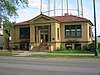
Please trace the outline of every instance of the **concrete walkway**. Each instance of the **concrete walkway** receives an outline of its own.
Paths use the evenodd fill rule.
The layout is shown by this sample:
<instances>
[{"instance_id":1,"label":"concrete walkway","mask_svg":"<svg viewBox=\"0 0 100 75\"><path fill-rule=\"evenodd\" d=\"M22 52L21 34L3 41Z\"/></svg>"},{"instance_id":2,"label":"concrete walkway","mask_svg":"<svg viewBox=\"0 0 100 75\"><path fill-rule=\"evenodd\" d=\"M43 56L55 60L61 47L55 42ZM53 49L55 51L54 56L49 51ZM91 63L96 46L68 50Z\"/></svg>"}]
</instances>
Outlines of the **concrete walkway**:
<instances>
[{"instance_id":1,"label":"concrete walkway","mask_svg":"<svg viewBox=\"0 0 100 75\"><path fill-rule=\"evenodd\" d=\"M19 54L14 56L28 56L34 54L49 54L46 52L30 52L26 51L22 53L17 53ZM94 56L94 54L67 54L55 53L48 53L51 55L77 55L82 56L80 55L85 56ZM100 54L99 55L100 57Z\"/></svg>"},{"instance_id":2,"label":"concrete walkway","mask_svg":"<svg viewBox=\"0 0 100 75\"><path fill-rule=\"evenodd\" d=\"M14 56L28 56L34 54L44 54L57 55L73 55L86 56L94 56L94 54L65 54L57 53L53 53L41 52L30 52L26 51L28 52L18 53L19 54ZM100 54L98 54L99 55L100 57Z\"/></svg>"},{"instance_id":3,"label":"concrete walkway","mask_svg":"<svg viewBox=\"0 0 100 75\"><path fill-rule=\"evenodd\" d=\"M11 53L18 54L13 56L28 56L34 54L46 54L48 52L33 52L22 50L11 50L11 51ZM0 50L0 52L10 52L10 51L6 50Z\"/></svg>"},{"instance_id":4,"label":"concrete walkway","mask_svg":"<svg viewBox=\"0 0 100 75\"><path fill-rule=\"evenodd\" d=\"M34 54L46 54L48 52L32 52L26 51L22 53L18 53L18 55L13 55L16 56L28 56Z\"/></svg>"}]
</instances>

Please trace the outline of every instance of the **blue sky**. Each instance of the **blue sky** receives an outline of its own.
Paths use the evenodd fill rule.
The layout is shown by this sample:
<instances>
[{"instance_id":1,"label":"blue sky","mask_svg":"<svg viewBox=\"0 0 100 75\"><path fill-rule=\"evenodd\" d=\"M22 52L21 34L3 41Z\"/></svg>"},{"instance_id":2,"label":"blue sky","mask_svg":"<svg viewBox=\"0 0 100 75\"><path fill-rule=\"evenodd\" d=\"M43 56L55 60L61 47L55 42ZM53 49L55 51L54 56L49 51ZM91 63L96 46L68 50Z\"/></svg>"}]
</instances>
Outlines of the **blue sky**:
<instances>
[{"instance_id":1,"label":"blue sky","mask_svg":"<svg viewBox=\"0 0 100 75\"><path fill-rule=\"evenodd\" d=\"M40 14L40 0L28 0L29 2L29 7L23 8L24 7L19 7L18 11L17 11L19 16L16 18L16 22L20 22L25 21L31 19ZM84 17L90 20L94 23L93 16L93 5L92 0L83 0L83 12L84 10L83 17ZM99 21L100 15L100 0L95 0L96 2L96 11L97 25L97 35L100 35L100 28L99 30L100 26L100 19ZM76 1L78 0L69 0L69 9L75 9L76 7ZM47 4L48 4L47 1L49 0L43 0L43 11L47 11L47 7L48 9ZM61 0L56 0L56 8L59 9L61 8ZM78 15L76 13L78 12L75 11L70 11L69 13L73 15ZM50 6L51 10L52 10L54 6L52 4L53 4L53 0L49 1L51 2L51 7ZM61 11L57 11L56 15L61 15ZM63 8L66 8L65 0L64 3L62 4L64 4ZM53 13L53 12L50 13L52 17ZM66 12L65 10L64 13Z\"/></svg>"}]
</instances>

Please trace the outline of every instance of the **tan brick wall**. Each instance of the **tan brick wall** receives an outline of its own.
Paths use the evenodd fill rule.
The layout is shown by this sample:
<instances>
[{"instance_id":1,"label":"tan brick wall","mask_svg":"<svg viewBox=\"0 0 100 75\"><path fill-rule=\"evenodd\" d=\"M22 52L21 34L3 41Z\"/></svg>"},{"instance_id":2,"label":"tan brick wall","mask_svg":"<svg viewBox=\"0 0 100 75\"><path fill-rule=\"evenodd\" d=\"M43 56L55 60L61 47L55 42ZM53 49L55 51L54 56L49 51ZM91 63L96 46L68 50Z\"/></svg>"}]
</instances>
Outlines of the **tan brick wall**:
<instances>
[{"instance_id":1,"label":"tan brick wall","mask_svg":"<svg viewBox=\"0 0 100 75\"><path fill-rule=\"evenodd\" d=\"M44 26L42 25L47 26L45 25L49 26L48 25L50 26L51 24L51 45L52 45L54 50L58 50L56 49L60 48L61 44L61 42L66 42L66 40L72 40L87 41L93 41L90 39L93 39L89 37L89 28L90 24L86 22L71 22L67 23L69 22L64 23L60 23L48 17L44 16L40 17L42 16L38 17L37 17L30 22L30 25L28 25L24 26L26 25L21 26L23 25L19 26L15 26L14 30L12 30L12 39L11 43L14 43L19 46L18 42L20 42L20 35L19 37L20 33L20 28L25 27L30 27L30 44L32 49L36 44L35 43L35 28L33 27L38 26ZM76 24L81 24L82 26L82 37L80 38L65 38L65 25L78 25ZM57 29L58 27L60 31L59 34L59 38L58 40L58 35ZM40 41L37 37L37 45L39 45ZM81 42L82 46L87 43L82 43ZM36 34L37 36L38 38L38 33ZM54 37L54 41L53 39Z\"/></svg>"},{"instance_id":2,"label":"tan brick wall","mask_svg":"<svg viewBox=\"0 0 100 75\"><path fill-rule=\"evenodd\" d=\"M86 41L91 41L91 38L89 38L89 32L88 28L89 30L89 26L86 22L82 22L76 23L78 22L75 22L71 23L62 23L61 28L60 32L61 30L61 41L71 40L75 40ZM80 38L65 38L65 25L78 25L76 24L81 24L82 26L82 37Z\"/></svg>"}]
</instances>

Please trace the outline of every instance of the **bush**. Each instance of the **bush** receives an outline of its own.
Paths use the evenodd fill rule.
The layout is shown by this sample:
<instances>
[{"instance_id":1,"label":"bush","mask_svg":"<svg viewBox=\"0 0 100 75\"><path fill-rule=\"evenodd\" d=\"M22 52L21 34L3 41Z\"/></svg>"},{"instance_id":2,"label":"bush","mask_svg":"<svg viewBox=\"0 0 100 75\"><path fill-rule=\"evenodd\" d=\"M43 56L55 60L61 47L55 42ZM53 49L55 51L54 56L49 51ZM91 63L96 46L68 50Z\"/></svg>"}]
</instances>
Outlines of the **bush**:
<instances>
[{"instance_id":1,"label":"bush","mask_svg":"<svg viewBox=\"0 0 100 75\"><path fill-rule=\"evenodd\" d=\"M92 44L87 44L83 46L83 50L94 51L94 43L90 43Z\"/></svg>"},{"instance_id":2,"label":"bush","mask_svg":"<svg viewBox=\"0 0 100 75\"><path fill-rule=\"evenodd\" d=\"M61 50L65 50L65 46L61 44L60 49Z\"/></svg>"},{"instance_id":3,"label":"bush","mask_svg":"<svg viewBox=\"0 0 100 75\"><path fill-rule=\"evenodd\" d=\"M89 50L88 44L86 44L83 46L83 50Z\"/></svg>"},{"instance_id":4,"label":"bush","mask_svg":"<svg viewBox=\"0 0 100 75\"><path fill-rule=\"evenodd\" d=\"M18 50L18 46L16 45L12 45L10 48L14 50Z\"/></svg>"},{"instance_id":5,"label":"bush","mask_svg":"<svg viewBox=\"0 0 100 75\"><path fill-rule=\"evenodd\" d=\"M94 43L90 43L92 44L89 44L89 49L90 51L94 51Z\"/></svg>"},{"instance_id":6,"label":"bush","mask_svg":"<svg viewBox=\"0 0 100 75\"><path fill-rule=\"evenodd\" d=\"M100 43L98 43L98 51L100 54Z\"/></svg>"},{"instance_id":7,"label":"bush","mask_svg":"<svg viewBox=\"0 0 100 75\"><path fill-rule=\"evenodd\" d=\"M77 46L79 47L76 47L76 50L81 50L81 46Z\"/></svg>"}]
</instances>

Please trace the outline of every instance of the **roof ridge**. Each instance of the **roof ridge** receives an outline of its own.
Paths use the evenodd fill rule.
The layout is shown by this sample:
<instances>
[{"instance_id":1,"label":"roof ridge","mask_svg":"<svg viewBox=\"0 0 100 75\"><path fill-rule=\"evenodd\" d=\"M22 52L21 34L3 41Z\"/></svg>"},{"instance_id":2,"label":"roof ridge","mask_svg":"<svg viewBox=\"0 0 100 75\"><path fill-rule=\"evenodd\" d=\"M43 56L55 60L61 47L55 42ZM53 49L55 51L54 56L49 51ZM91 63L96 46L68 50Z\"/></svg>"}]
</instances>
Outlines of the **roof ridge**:
<instances>
[{"instance_id":1,"label":"roof ridge","mask_svg":"<svg viewBox=\"0 0 100 75\"><path fill-rule=\"evenodd\" d=\"M84 21L88 20L88 19L81 17L73 15L69 15L61 16L49 16L42 14L39 15L29 20L17 23L15 24L29 24L30 21L37 17L41 15L46 16L53 19L58 21L61 22L76 21L83 21L84 19Z\"/></svg>"},{"instance_id":2,"label":"roof ridge","mask_svg":"<svg viewBox=\"0 0 100 75\"><path fill-rule=\"evenodd\" d=\"M66 16L62 15L64 16L50 16L53 17L65 17L70 16L80 18L86 19L86 18L74 15L64 15Z\"/></svg>"},{"instance_id":3,"label":"roof ridge","mask_svg":"<svg viewBox=\"0 0 100 75\"><path fill-rule=\"evenodd\" d=\"M87 21L87 18L74 15L71 15L71 16L83 19L86 19Z\"/></svg>"}]
</instances>

